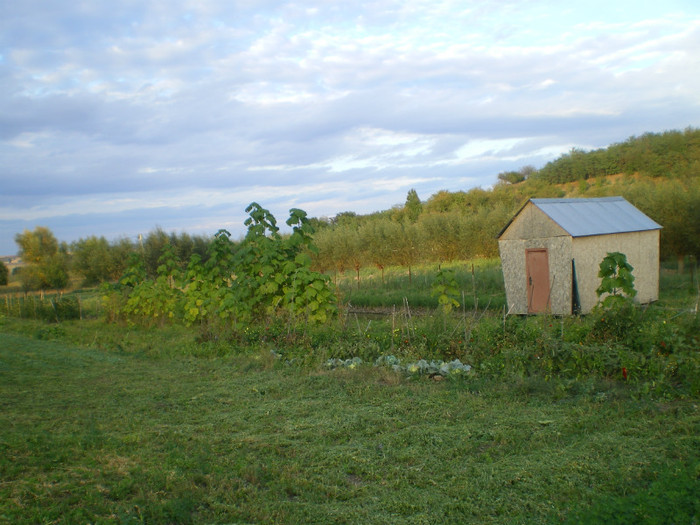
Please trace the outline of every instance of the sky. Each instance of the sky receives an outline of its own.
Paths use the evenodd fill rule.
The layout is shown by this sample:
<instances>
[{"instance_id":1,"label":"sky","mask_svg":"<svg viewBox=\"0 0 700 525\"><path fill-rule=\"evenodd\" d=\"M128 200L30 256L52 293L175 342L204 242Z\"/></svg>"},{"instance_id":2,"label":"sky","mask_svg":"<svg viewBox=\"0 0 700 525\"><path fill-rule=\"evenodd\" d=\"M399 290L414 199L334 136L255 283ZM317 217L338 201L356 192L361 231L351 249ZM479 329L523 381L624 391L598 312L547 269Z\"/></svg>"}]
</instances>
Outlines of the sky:
<instances>
[{"instance_id":1,"label":"sky","mask_svg":"<svg viewBox=\"0 0 700 525\"><path fill-rule=\"evenodd\" d=\"M338 1L214 0L0 0L0 255L16 254L15 234L41 226L50 228L59 241L71 242L91 236L134 239L158 227L168 232L210 235L225 227L236 239L244 234L245 207L256 201L284 224L291 208L301 208L314 217L331 217L341 212L370 213L403 204L412 187L424 201L440 190L457 191L492 187L499 173L531 165L538 168L574 148L596 149L646 133L700 126L700 4L695 0L561 2L557 0L376 0Z\"/></svg>"}]
</instances>

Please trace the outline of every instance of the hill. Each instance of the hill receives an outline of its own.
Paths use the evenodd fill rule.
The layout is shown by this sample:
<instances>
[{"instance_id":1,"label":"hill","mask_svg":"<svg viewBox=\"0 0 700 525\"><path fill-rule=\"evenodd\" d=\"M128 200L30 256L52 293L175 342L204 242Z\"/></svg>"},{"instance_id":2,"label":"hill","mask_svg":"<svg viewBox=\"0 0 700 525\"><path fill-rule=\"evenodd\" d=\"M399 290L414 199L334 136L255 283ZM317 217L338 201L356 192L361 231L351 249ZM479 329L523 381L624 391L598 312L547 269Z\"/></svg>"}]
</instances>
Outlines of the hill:
<instances>
[{"instance_id":1,"label":"hill","mask_svg":"<svg viewBox=\"0 0 700 525\"><path fill-rule=\"evenodd\" d=\"M476 189L455 192L441 191L421 202L414 190L409 191L405 205L368 215L346 212L326 221L315 219L316 232L315 239L319 252L314 259L317 268L328 271L374 265L380 268L390 265L410 266L420 263L495 256L497 252L496 235L529 197L581 197L622 196L664 227L661 234L661 253L663 258L675 258L682 269L686 257L700 257L700 130L689 128L683 131L669 131L657 134L649 133L594 151L573 150L539 169L527 165L517 172L505 172L498 175L499 182L490 190Z\"/></svg>"}]
</instances>

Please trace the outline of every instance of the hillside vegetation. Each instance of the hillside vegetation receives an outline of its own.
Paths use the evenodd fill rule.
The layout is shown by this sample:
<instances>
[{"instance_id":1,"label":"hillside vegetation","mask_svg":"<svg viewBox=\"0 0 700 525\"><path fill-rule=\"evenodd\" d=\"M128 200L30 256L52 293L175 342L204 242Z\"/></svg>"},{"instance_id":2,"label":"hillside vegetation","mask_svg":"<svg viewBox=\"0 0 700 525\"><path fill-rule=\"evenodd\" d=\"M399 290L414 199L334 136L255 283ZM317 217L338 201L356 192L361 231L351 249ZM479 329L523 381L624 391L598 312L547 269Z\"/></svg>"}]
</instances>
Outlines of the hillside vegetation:
<instances>
[{"instance_id":1,"label":"hillside vegetation","mask_svg":"<svg viewBox=\"0 0 700 525\"><path fill-rule=\"evenodd\" d=\"M661 233L661 253L663 258L676 258L681 266L685 258L700 256L700 130L688 129L657 134L649 133L603 149L591 151L574 150L549 163L539 170L527 165L518 171L498 174L499 183L489 190L479 188L457 192L440 191L422 202L411 189L403 206L367 215L357 215L347 211L328 221L316 221L317 233L314 240L320 250L314 262L320 270L343 270L368 266L381 268L392 265L410 267L419 263L429 263L495 256L498 252L496 236L529 197L589 197L622 196L664 227Z\"/></svg>"},{"instance_id":2,"label":"hillside vegetation","mask_svg":"<svg viewBox=\"0 0 700 525\"><path fill-rule=\"evenodd\" d=\"M398 266L407 269L410 278L416 264L439 264L451 261L496 257L498 253L497 235L524 203L531 197L580 197L623 196L661 225L661 255L663 259L676 259L681 270L686 259L700 256L700 130L689 128L683 131L670 131L658 134L650 133L595 151L573 150L539 169L527 165L517 171L500 173L494 188L454 192L440 191L422 201L415 190L410 190L403 205L367 215L344 211L331 219L309 218L305 231L317 249L308 249L313 269L326 273L354 270L359 281L360 269ZM156 279L162 256L167 252L183 272L194 256L207 265L214 237L167 233L158 227L137 243L124 238L111 243L103 237L94 236L69 244L57 241L48 228L39 226L34 230L16 234L16 239L24 260L33 263L23 268L14 268L10 284L20 282L22 290L64 289L77 276L85 286L114 281L124 274L131 254L138 256L148 277ZM246 243L230 239L229 248L234 252Z\"/></svg>"}]
</instances>

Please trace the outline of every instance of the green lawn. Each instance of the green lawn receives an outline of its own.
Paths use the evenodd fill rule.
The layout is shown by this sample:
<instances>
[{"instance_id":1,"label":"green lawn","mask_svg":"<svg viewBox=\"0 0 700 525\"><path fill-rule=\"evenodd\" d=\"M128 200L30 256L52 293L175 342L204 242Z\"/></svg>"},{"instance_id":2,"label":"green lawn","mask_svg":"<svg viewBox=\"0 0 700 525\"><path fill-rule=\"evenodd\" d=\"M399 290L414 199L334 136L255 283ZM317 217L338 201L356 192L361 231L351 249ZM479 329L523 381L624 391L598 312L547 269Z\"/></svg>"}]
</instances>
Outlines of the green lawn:
<instances>
[{"instance_id":1,"label":"green lawn","mask_svg":"<svg viewBox=\"0 0 700 525\"><path fill-rule=\"evenodd\" d=\"M58 334L56 340L38 339L18 324L0 329L0 523L326 523L398 524L443 523L672 523L697 523L700 518L700 403L692 398L667 400L639 397L623 383L590 380L563 391L557 382L528 377L508 383L477 376L454 380L408 379L385 369L325 370L284 365L265 352L231 357L179 357L173 352L153 355L123 347L76 346ZM149 344L177 345L177 339L153 336Z\"/></svg>"}]
</instances>

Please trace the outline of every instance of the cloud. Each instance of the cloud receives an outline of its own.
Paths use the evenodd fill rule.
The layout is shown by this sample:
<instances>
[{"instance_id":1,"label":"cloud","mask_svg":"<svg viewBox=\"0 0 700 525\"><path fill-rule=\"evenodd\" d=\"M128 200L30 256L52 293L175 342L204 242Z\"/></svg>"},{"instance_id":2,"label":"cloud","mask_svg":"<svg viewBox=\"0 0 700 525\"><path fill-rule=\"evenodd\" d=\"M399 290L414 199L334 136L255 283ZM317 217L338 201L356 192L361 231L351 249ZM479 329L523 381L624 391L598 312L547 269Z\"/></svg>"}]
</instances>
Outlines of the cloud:
<instances>
[{"instance_id":1,"label":"cloud","mask_svg":"<svg viewBox=\"0 0 700 525\"><path fill-rule=\"evenodd\" d=\"M642 6L631 2L561 6L545 0L530 2L456 2L449 0L383 0L371 2L204 1L45 2L9 2L0 21L0 232L0 252L13 252L15 228L40 221L75 238L114 230L113 219L126 231L142 231L157 224L183 230L241 219L245 205L254 199L284 215L287 207L304 205L309 213L331 215L343 210L376 211L404 201L407 190L415 186L423 198L440 189L454 190L493 184L499 172L530 164L539 166L573 147L596 148L648 131L680 129L697 123L700 112L696 51L700 43L700 8L684 1Z\"/></svg>"}]
</instances>

